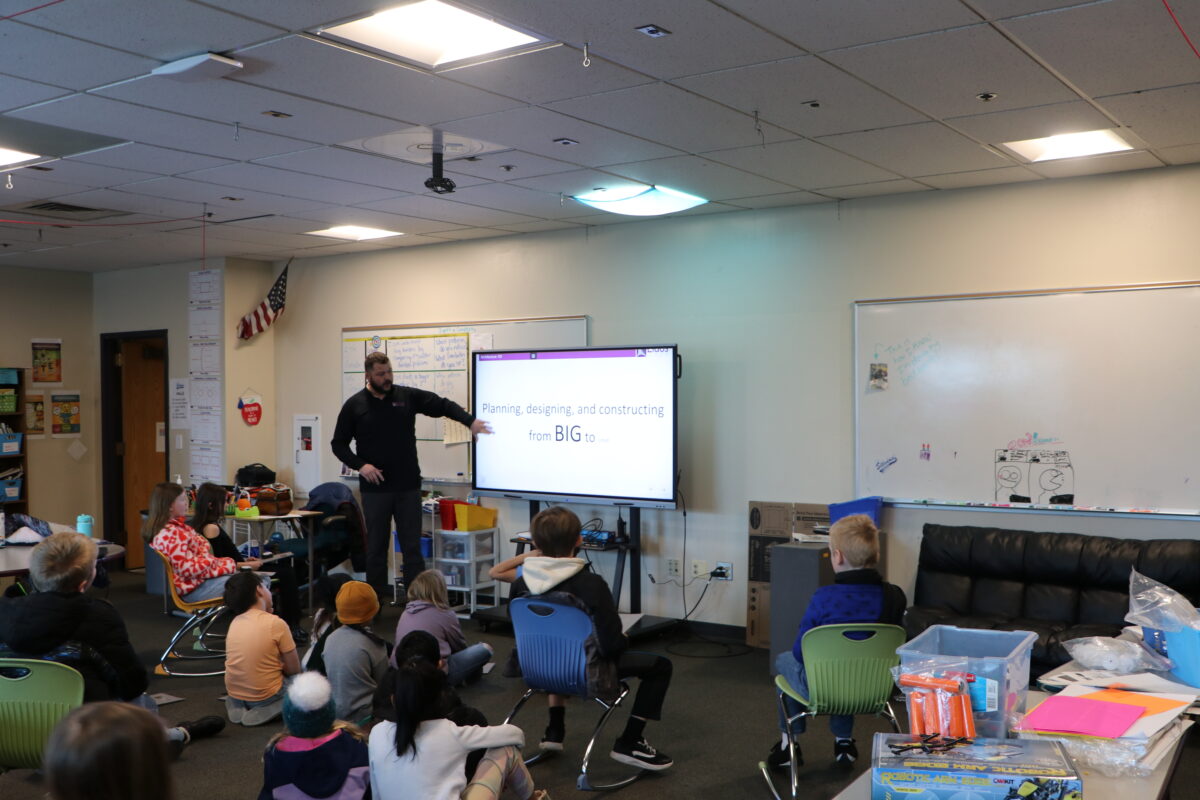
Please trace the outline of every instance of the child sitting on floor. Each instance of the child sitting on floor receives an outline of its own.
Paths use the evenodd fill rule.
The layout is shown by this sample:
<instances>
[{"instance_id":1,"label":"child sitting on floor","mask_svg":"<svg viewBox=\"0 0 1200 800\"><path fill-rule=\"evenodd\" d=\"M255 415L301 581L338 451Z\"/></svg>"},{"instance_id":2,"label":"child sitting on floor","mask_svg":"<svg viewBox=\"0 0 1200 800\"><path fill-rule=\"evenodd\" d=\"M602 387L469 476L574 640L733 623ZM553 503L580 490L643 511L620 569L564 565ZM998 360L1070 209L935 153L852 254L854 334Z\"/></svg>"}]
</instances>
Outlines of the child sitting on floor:
<instances>
[{"instance_id":1,"label":"child sitting on floor","mask_svg":"<svg viewBox=\"0 0 1200 800\"><path fill-rule=\"evenodd\" d=\"M318 798L336 798L340 800L360 800L371 796L366 735L350 723L336 720L332 689L328 680L318 672L305 672L295 677L289 684L283 702L283 717L287 732L279 734L269 742L264 753L264 779L258 800L314 800Z\"/></svg>"},{"instance_id":2,"label":"child sitting on floor","mask_svg":"<svg viewBox=\"0 0 1200 800\"><path fill-rule=\"evenodd\" d=\"M396 722L384 721L375 726L369 737L370 768L372 792L375 798L409 797L433 800L496 800L506 788L521 800L547 800L546 792L535 789L518 748L525 742L520 728L510 724L489 727L472 725L460 726L446 718L444 695L446 676L437 666L419 655L402 662L397 670L393 693ZM488 748L469 782L463 771L469 752L480 748Z\"/></svg>"},{"instance_id":3,"label":"child sitting on floor","mask_svg":"<svg viewBox=\"0 0 1200 800\"><path fill-rule=\"evenodd\" d=\"M430 633L439 641L440 659L444 659L449 685L457 686L480 676L483 667L491 658L493 650L487 643L478 643L468 646L458 618L449 606L448 592L444 577L439 570L426 570L418 575L407 588L407 604L397 624L394 641L399 642L410 632L420 630ZM397 663L393 654L392 664Z\"/></svg>"},{"instance_id":4,"label":"child sitting on floor","mask_svg":"<svg viewBox=\"0 0 1200 800\"><path fill-rule=\"evenodd\" d=\"M254 572L241 571L229 578L225 585L224 602L230 612L237 615L230 624L226 640L226 709L230 721L249 727L261 725L278 717L282 713L284 677L300 673L299 657L288 626L281 618L272 614L272 597Z\"/></svg>"},{"instance_id":5,"label":"child sitting on floor","mask_svg":"<svg viewBox=\"0 0 1200 800\"><path fill-rule=\"evenodd\" d=\"M780 653L775 664L777 672L801 695L807 696L808 690L802 655L802 639L809 630L818 626L845 623L874 623L901 624L906 605L905 593L898 587L884 581L875 567L879 559L878 530L869 516L859 514L842 518L831 527L829 538L830 561L835 575L835 584L817 588L803 617L792 650ZM834 747L835 763L844 766L853 765L858 755L853 733L853 715L831 715L829 724L835 739ZM790 766L786 719L780 718L781 741L772 746L767 762L773 769ZM794 700L783 695L789 718L802 710ZM805 719L801 718L792 725L791 735L795 737L805 731ZM800 750L798 744L795 751L800 760Z\"/></svg>"},{"instance_id":6,"label":"child sitting on floor","mask_svg":"<svg viewBox=\"0 0 1200 800\"><path fill-rule=\"evenodd\" d=\"M345 583L336 596L337 615L341 624L327 639L323 655L326 675L332 685L338 717L365 727L372 721L372 697L388 669L389 646L371 630L370 623L381 609L375 591L366 583L352 580Z\"/></svg>"}]
</instances>

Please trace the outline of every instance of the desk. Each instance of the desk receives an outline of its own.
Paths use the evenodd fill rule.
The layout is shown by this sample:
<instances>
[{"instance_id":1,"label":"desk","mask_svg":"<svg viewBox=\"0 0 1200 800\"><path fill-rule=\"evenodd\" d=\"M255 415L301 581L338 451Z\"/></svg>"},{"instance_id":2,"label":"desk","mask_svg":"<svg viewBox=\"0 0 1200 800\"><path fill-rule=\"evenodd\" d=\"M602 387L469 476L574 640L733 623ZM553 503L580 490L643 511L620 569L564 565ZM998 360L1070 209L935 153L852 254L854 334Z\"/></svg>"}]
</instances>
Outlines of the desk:
<instances>
[{"instance_id":1,"label":"desk","mask_svg":"<svg viewBox=\"0 0 1200 800\"><path fill-rule=\"evenodd\" d=\"M25 545L7 545L0 548L0 577L22 576L28 573L32 552L35 546ZM124 556L125 548L115 544L99 544L103 551L102 560L108 562Z\"/></svg>"},{"instance_id":2,"label":"desk","mask_svg":"<svg viewBox=\"0 0 1200 800\"><path fill-rule=\"evenodd\" d=\"M236 522L246 522L254 533L248 538L257 538L260 543L264 543L268 538L276 523L282 522L290 528L299 536L307 540L308 550L308 609L313 612L314 598L314 550L315 532L311 530L303 530L323 515L323 512L308 510L296 510L286 515L246 517L233 515L225 515L224 519L234 522L236 531ZM269 525L270 529L265 536L263 534L264 527Z\"/></svg>"}]
</instances>

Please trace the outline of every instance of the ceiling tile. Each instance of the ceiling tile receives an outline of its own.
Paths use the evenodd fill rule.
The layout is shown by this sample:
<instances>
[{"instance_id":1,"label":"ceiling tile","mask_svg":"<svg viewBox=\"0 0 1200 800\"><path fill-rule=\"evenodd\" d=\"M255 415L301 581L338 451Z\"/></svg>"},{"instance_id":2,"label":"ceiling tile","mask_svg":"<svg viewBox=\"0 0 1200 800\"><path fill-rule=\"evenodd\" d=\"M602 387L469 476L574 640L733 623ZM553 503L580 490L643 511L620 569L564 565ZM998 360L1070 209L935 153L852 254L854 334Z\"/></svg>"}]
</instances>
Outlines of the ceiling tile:
<instances>
[{"instance_id":1,"label":"ceiling tile","mask_svg":"<svg viewBox=\"0 0 1200 800\"><path fill-rule=\"evenodd\" d=\"M321 147L260 159L256 163L288 170L388 188L397 191L424 191L423 183L431 174L429 167L407 163L393 159L338 147Z\"/></svg>"},{"instance_id":2,"label":"ceiling tile","mask_svg":"<svg viewBox=\"0 0 1200 800\"><path fill-rule=\"evenodd\" d=\"M582 66L583 52L573 47L561 46L513 57L495 60L445 73L453 80L533 104L540 104L575 97L582 93L599 93L633 86L647 82L650 78L596 56L591 56L589 67Z\"/></svg>"},{"instance_id":3,"label":"ceiling tile","mask_svg":"<svg viewBox=\"0 0 1200 800\"><path fill-rule=\"evenodd\" d=\"M516 235L516 233L505 229L488 227L490 228L467 228L436 234L437 238L450 241L461 241L477 239L495 238L495 237Z\"/></svg>"},{"instance_id":4,"label":"ceiling tile","mask_svg":"<svg viewBox=\"0 0 1200 800\"><path fill-rule=\"evenodd\" d=\"M1097 96L1190 83L1197 79L1197 61L1159 0L1111 0L1005 21L1002 26L1088 95Z\"/></svg>"},{"instance_id":5,"label":"ceiling tile","mask_svg":"<svg viewBox=\"0 0 1200 800\"><path fill-rule=\"evenodd\" d=\"M447 171L452 171L457 175L468 175L482 179L498 181L514 181L518 179L552 174L576 169L577 165L556 159L548 158L516 150L509 150L501 152L485 154L472 161L465 159L456 159L446 164Z\"/></svg>"},{"instance_id":6,"label":"ceiling tile","mask_svg":"<svg viewBox=\"0 0 1200 800\"><path fill-rule=\"evenodd\" d=\"M751 173L778 180L794 186L810 189L892 179L900 176L836 151L820 143L808 140L793 140L768 145L764 147L751 147L705 153L705 157Z\"/></svg>"},{"instance_id":7,"label":"ceiling tile","mask_svg":"<svg viewBox=\"0 0 1200 800\"><path fill-rule=\"evenodd\" d=\"M544 220L539 221L498 226L499 228L519 233L525 233L540 232L556 230L574 230L583 227L579 222L570 222L563 220Z\"/></svg>"},{"instance_id":8,"label":"ceiling tile","mask_svg":"<svg viewBox=\"0 0 1200 800\"><path fill-rule=\"evenodd\" d=\"M222 53L237 46L278 36L283 30L185 0L155 0L151 4L141 0L88 0L88 14L83 14L71 3L57 4L21 15L22 24L47 28L76 38L163 61L169 61L206 52Z\"/></svg>"},{"instance_id":9,"label":"ceiling tile","mask_svg":"<svg viewBox=\"0 0 1200 800\"><path fill-rule=\"evenodd\" d=\"M128 184L122 187L122 191L194 203L200 206L205 204L212 209L223 209L227 216L248 216L263 213L294 213L325 205L320 201L293 198L259 192L239 187L232 187L175 177L169 177ZM242 198L237 201L224 200L226 196Z\"/></svg>"},{"instance_id":10,"label":"ceiling tile","mask_svg":"<svg viewBox=\"0 0 1200 800\"><path fill-rule=\"evenodd\" d=\"M240 81L355 109L384 115L416 125L432 125L448 119L490 113L517 106L520 102L414 69L406 68L329 44L298 37L290 38L238 51L235 56L247 64L247 68L239 77Z\"/></svg>"},{"instance_id":11,"label":"ceiling tile","mask_svg":"<svg viewBox=\"0 0 1200 800\"><path fill-rule=\"evenodd\" d=\"M755 175L697 156L679 156L612 166L609 171L647 184L662 185L713 200L783 192L795 187Z\"/></svg>"},{"instance_id":12,"label":"ceiling tile","mask_svg":"<svg viewBox=\"0 0 1200 800\"><path fill-rule=\"evenodd\" d=\"M307 148L308 143L243 128L236 132L234 126L174 114L89 95L77 95L13 112L11 116L170 148L190 149L202 154L244 160Z\"/></svg>"},{"instance_id":13,"label":"ceiling tile","mask_svg":"<svg viewBox=\"0 0 1200 800\"><path fill-rule=\"evenodd\" d=\"M1166 148L1156 151L1160 156L1170 164L1177 165L1189 164L1200 162L1200 144Z\"/></svg>"},{"instance_id":14,"label":"ceiling tile","mask_svg":"<svg viewBox=\"0 0 1200 800\"><path fill-rule=\"evenodd\" d=\"M758 111L761 118L803 135L817 136L924 121L926 117L842 71L811 55L781 61L677 79L678 85L747 113ZM809 105L813 101L820 103L816 108Z\"/></svg>"},{"instance_id":15,"label":"ceiling tile","mask_svg":"<svg viewBox=\"0 0 1200 800\"><path fill-rule=\"evenodd\" d=\"M753 117L725 107L685 90L663 83L655 83L551 104L547 107L553 111L592 122L660 143L670 142L671 146L693 152L748 145L793 138L791 134L767 123L761 123L757 131Z\"/></svg>"},{"instance_id":16,"label":"ceiling tile","mask_svg":"<svg viewBox=\"0 0 1200 800\"><path fill-rule=\"evenodd\" d=\"M889 2L881 3L876 0L838 0L834 2L797 3L793 0L723 0L724 4L732 10L778 33L794 43L811 51L820 51L953 28L978 22L980 17L958 0L906 0L902 3Z\"/></svg>"},{"instance_id":17,"label":"ceiling tile","mask_svg":"<svg viewBox=\"0 0 1200 800\"><path fill-rule=\"evenodd\" d=\"M1157 148L1200 143L1200 82L1185 86L1107 97L1096 101L1105 109L1116 116L1124 125L1128 126L1152 148Z\"/></svg>"},{"instance_id":18,"label":"ceiling tile","mask_svg":"<svg viewBox=\"0 0 1200 800\"><path fill-rule=\"evenodd\" d=\"M759 209L830 202L831 198L810 192L787 192L778 194L731 199L727 203L750 209Z\"/></svg>"},{"instance_id":19,"label":"ceiling tile","mask_svg":"<svg viewBox=\"0 0 1200 800\"><path fill-rule=\"evenodd\" d=\"M391 132L404 125L396 120L276 92L237 81L224 79L187 83L159 76L150 76L98 90L94 94L144 106L231 124L235 122L266 132L324 144L329 144ZM285 118L271 117L265 111L274 111L293 115Z\"/></svg>"},{"instance_id":20,"label":"ceiling tile","mask_svg":"<svg viewBox=\"0 0 1200 800\"><path fill-rule=\"evenodd\" d=\"M929 191L929 188L910 180L898 180L841 187L832 187L822 190L822 193L840 199L849 199L880 196L921 191Z\"/></svg>"},{"instance_id":21,"label":"ceiling tile","mask_svg":"<svg viewBox=\"0 0 1200 800\"><path fill-rule=\"evenodd\" d=\"M69 202L88 207L119 210L169 219L198 218L203 212L202 207L192 202L179 201L111 189L99 189L70 195ZM227 218L233 215L226 209L213 209L215 218Z\"/></svg>"},{"instance_id":22,"label":"ceiling tile","mask_svg":"<svg viewBox=\"0 0 1200 800\"><path fill-rule=\"evenodd\" d=\"M356 225L379 228L402 233L406 235L436 233L453 230L467 226L440 220L426 219L359 207L328 207L303 212L305 223L302 233L339 225Z\"/></svg>"},{"instance_id":23,"label":"ceiling tile","mask_svg":"<svg viewBox=\"0 0 1200 800\"><path fill-rule=\"evenodd\" d=\"M986 170L926 176L921 178L921 182L939 189L954 189L987 186L1035 180L1041 180L1040 176L1023 167L1016 166Z\"/></svg>"},{"instance_id":24,"label":"ceiling tile","mask_svg":"<svg viewBox=\"0 0 1200 800\"><path fill-rule=\"evenodd\" d=\"M1034 106L1077 99L1077 95L988 25L977 25L968 28L896 40L829 53L825 56L839 66L857 75L878 88L936 118L968 115L979 112L980 103L975 95L990 91L998 96L988 104L991 111Z\"/></svg>"},{"instance_id":25,"label":"ceiling tile","mask_svg":"<svg viewBox=\"0 0 1200 800\"><path fill-rule=\"evenodd\" d=\"M398 0L340 0L332 5L328 0L289 0L285 4L275 0L203 0L203 4L222 9L293 31L310 30L336 22L351 20L399 5Z\"/></svg>"},{"instance_id":26,"label":"ceiling tile","mask_svg":"<svg viewBox=\"0 0 1200 800\"><path fill-rule=\"evenodd\" d=\"M284 170L258 164L234 164L188 173L181 177L191 180L202 181L226 187L234 187L318 201L327 204L341 204L348 205L383 199L400 193L400 191Z\"/></svg>"},{"instance_id":27,"label":"ceiling tile","mask_svg":"<svg viewBox=\"0 0 1200 800\"><path fill-rule=\"evenodd\" d=\"M494 209L500 209L539 218L554 219L576 216L578 212L573 208L566 208L567 204L575 205L557 193L536 190L513 184L490 183L456 191L452 198L457 202Z\"/></svg>"},{"instance_id":28,"label":"ceiling tile","mask_svg":"<svg viewBox=\"0 0 1200 800\"><path fill-rule=\"evenodd\" d=\"M798 49L759 27L713 3L690 0L639 0L634 10L628 4L587 0L486 0L480 7L553 38L578 46L589 41L591 53L655 77L667 78L789 57L801 53ZM671 35L660 38L651 38L637 31L636 27L652 23L671 31Z\"/></svg>"},{"instance_id":29,"label":"ceiling tile","mask_svg":"<svg viewBox=\"0 0 1200 800\"><path fill-rule=\"evenodd\" d=\"M127 143L121 145L72 157L76 160L118 168L145 171L163 175L172 175L232 163L228 160L177 150L136 143Z\"/></svg>"},{"instance_id":30,"label":"ceiling tile","mask_svg":"<svg viewBox=\"0 0 1200 800\"><path fill-rule=\"evenodd\" d=\"M601 188L609 190L627 186L640 186L645 185L639 181L627 179L607 172L585 169L514 181L512 183L534 190L556 194L561 193L568 197L585 193Z\"/></svg>"},{"instance_id":31,"label":"ceiling tile","mask_svg":"<svg viewBox=\"0 0 1200 800\"><path fill-rule=\"evenodd\" d=\"M445 130L495 143L515 146L519 143L522 150L580 165L595 166L652 158L675 154L678 150L540 108L528 107L489 115L455 121L442 126ZM559 138L574 139L578 144L564 146L553 141Z\"/></svg>"},{"instance_id":32,"label":"ceiling tile","mask_svg":"<svg viewBox=\"0 0 1200 800\"><path fill-rule=\"evenodd\" d=\"M43 166L51 169L52 173L47 173L52 179L90 188L106 188L157 177L156 173L145 171L114 168L90 163L72 158L66 158L44 164Z\"/></svg>"},{"instance_id":33,"label":"ceiling tile","mask_svg":"<svg viewBox=\"0 0 1200 800\"><path fill-rule=\"evenodd\" d=\"M838 150L858 157L905 176L914 177L952 172L970 171L1010 165L1011 162L937 123L925 123L879 130L823 137L820 141Z\"/></svg>"},{"instance_id":34,"label":"ceiling tile","mask_svg":"<svg viewBox=\"0 0 1200 800\"><path fill-rule=\"evenodd\" d=\"M973 6L990 19L1006 18L1025 15L1072 6L1090 4L1096 0L973 0Z\"/></svg>"},{"instance_id":35,"label":"ceiling tile","mask_svg":"<svg viewBox=\"0 0 1200 800\"><path fill-rule=\"evenodd\" d=\"M363 207L413 217L459 223L465 226L483 226L500 225L532 221L531 217L498 210L480 208L429 195L414 195L376 202L363 204Z\"/></svg>"},{"instance_id":36,"label":"ceiling tile","mask_svg":"<svg viewBox=\"0 0 1200 800\"><path fill-rule=\"evenodd\" d=\"M1029 169L1047 178L1062 178L1143 169L1161 167L1163 163L1150 153L1134 151L1082 158L1066 159L1027 165Z\"/></svg>"},{"instance_id":37,"label":"ceiling tile","mask_svg":"<svg viewBox=\"0 0 1200 800\"><path fill-rule=\"evenodd\" d=\"M1111 128L1115 127L1111 120L1088 103L1080 101L1030 108L947 119L949 125L978 140L992 144L1036 138L1058 134Z\"/></svg>"},{"instance_id":38,"label":"ceiling tile","mask_svg":"<svg viewBox=\"0 0 1200 800\"><path fill-rule=\"evenodd\" d=\"M2 69L4 73L29 80L80 90L146 73L159 65L159 61L122 52L33 28L14 21L9 21L0 26L0 51L3 55Z\"/></svg>"},{"instance_id":39,"label":"ceiling tile","mask_svg":"<svg viewBox=\"0 0 1200 800\"><path fill-rule=\"evenodd\" d=\"M0 75L0 112L47 100L69 94L70 90L59 87L6 75Z\"/></svg>"}]
</instances>

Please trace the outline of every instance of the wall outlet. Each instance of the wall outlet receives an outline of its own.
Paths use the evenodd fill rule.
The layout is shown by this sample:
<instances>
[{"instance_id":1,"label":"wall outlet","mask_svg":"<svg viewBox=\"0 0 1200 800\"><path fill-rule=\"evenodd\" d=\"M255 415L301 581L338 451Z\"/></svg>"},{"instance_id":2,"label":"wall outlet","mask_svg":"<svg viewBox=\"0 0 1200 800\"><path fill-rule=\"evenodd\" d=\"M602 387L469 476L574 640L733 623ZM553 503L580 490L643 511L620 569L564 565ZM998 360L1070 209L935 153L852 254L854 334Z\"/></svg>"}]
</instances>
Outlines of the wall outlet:
<instances>
[{"instance_id":1,"label":"wall outlet","mask_svg":"<svg viewBox=\"0 0 1200 800\"><path fill-rule=\"evenodd\" d=\"M706 577L709 573L709 569L708 562L704 560L692 560L692 577Z\"/></svg>"},{"instance_id":2,"label":"wall outlet","mask_svg":"<svg viewBox=\"0 0 1200 800\"><path fill-rule=\"evenodd\" d=\"M727 581L732 580L732 562L716 562L716 571L724 570L723 574L716 577L717 580L725 580Z\"/></svg>"},{"instance_id":3,"label":"wall outlet","mask_svg":"<svg viewBox=\"0 0 1200 800\"><path fill-rule=\"evenodd\" d=\"M681 576L681 566L680 559L670 558L666 560L666 568L667 576L677 578Z\"/></svg>"}]
</instances>

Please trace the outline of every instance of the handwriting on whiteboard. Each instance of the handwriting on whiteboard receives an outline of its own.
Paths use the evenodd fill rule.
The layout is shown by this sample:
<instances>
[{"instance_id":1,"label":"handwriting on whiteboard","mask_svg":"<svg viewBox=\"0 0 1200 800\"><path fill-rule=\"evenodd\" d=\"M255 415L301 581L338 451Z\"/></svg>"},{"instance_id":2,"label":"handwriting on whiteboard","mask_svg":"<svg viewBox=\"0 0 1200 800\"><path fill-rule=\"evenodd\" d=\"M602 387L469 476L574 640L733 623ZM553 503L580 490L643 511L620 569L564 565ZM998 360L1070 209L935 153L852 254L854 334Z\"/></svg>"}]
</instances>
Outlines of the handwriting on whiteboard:
<instances>
[{"instance_id":1,"label":"handwriting on whiteboard","mask_svg":"<svg viewBox=\"0 0 1200 800\"><path fill-rule=\"evenodd\" d=\"M887 345L876 344L874 361L886 361L894 373L901 381L902 385L908 385L938 360L942 346L940 341L927 335L916 339L907 338L898 343Z\"/></svg>"}]
</instances>

